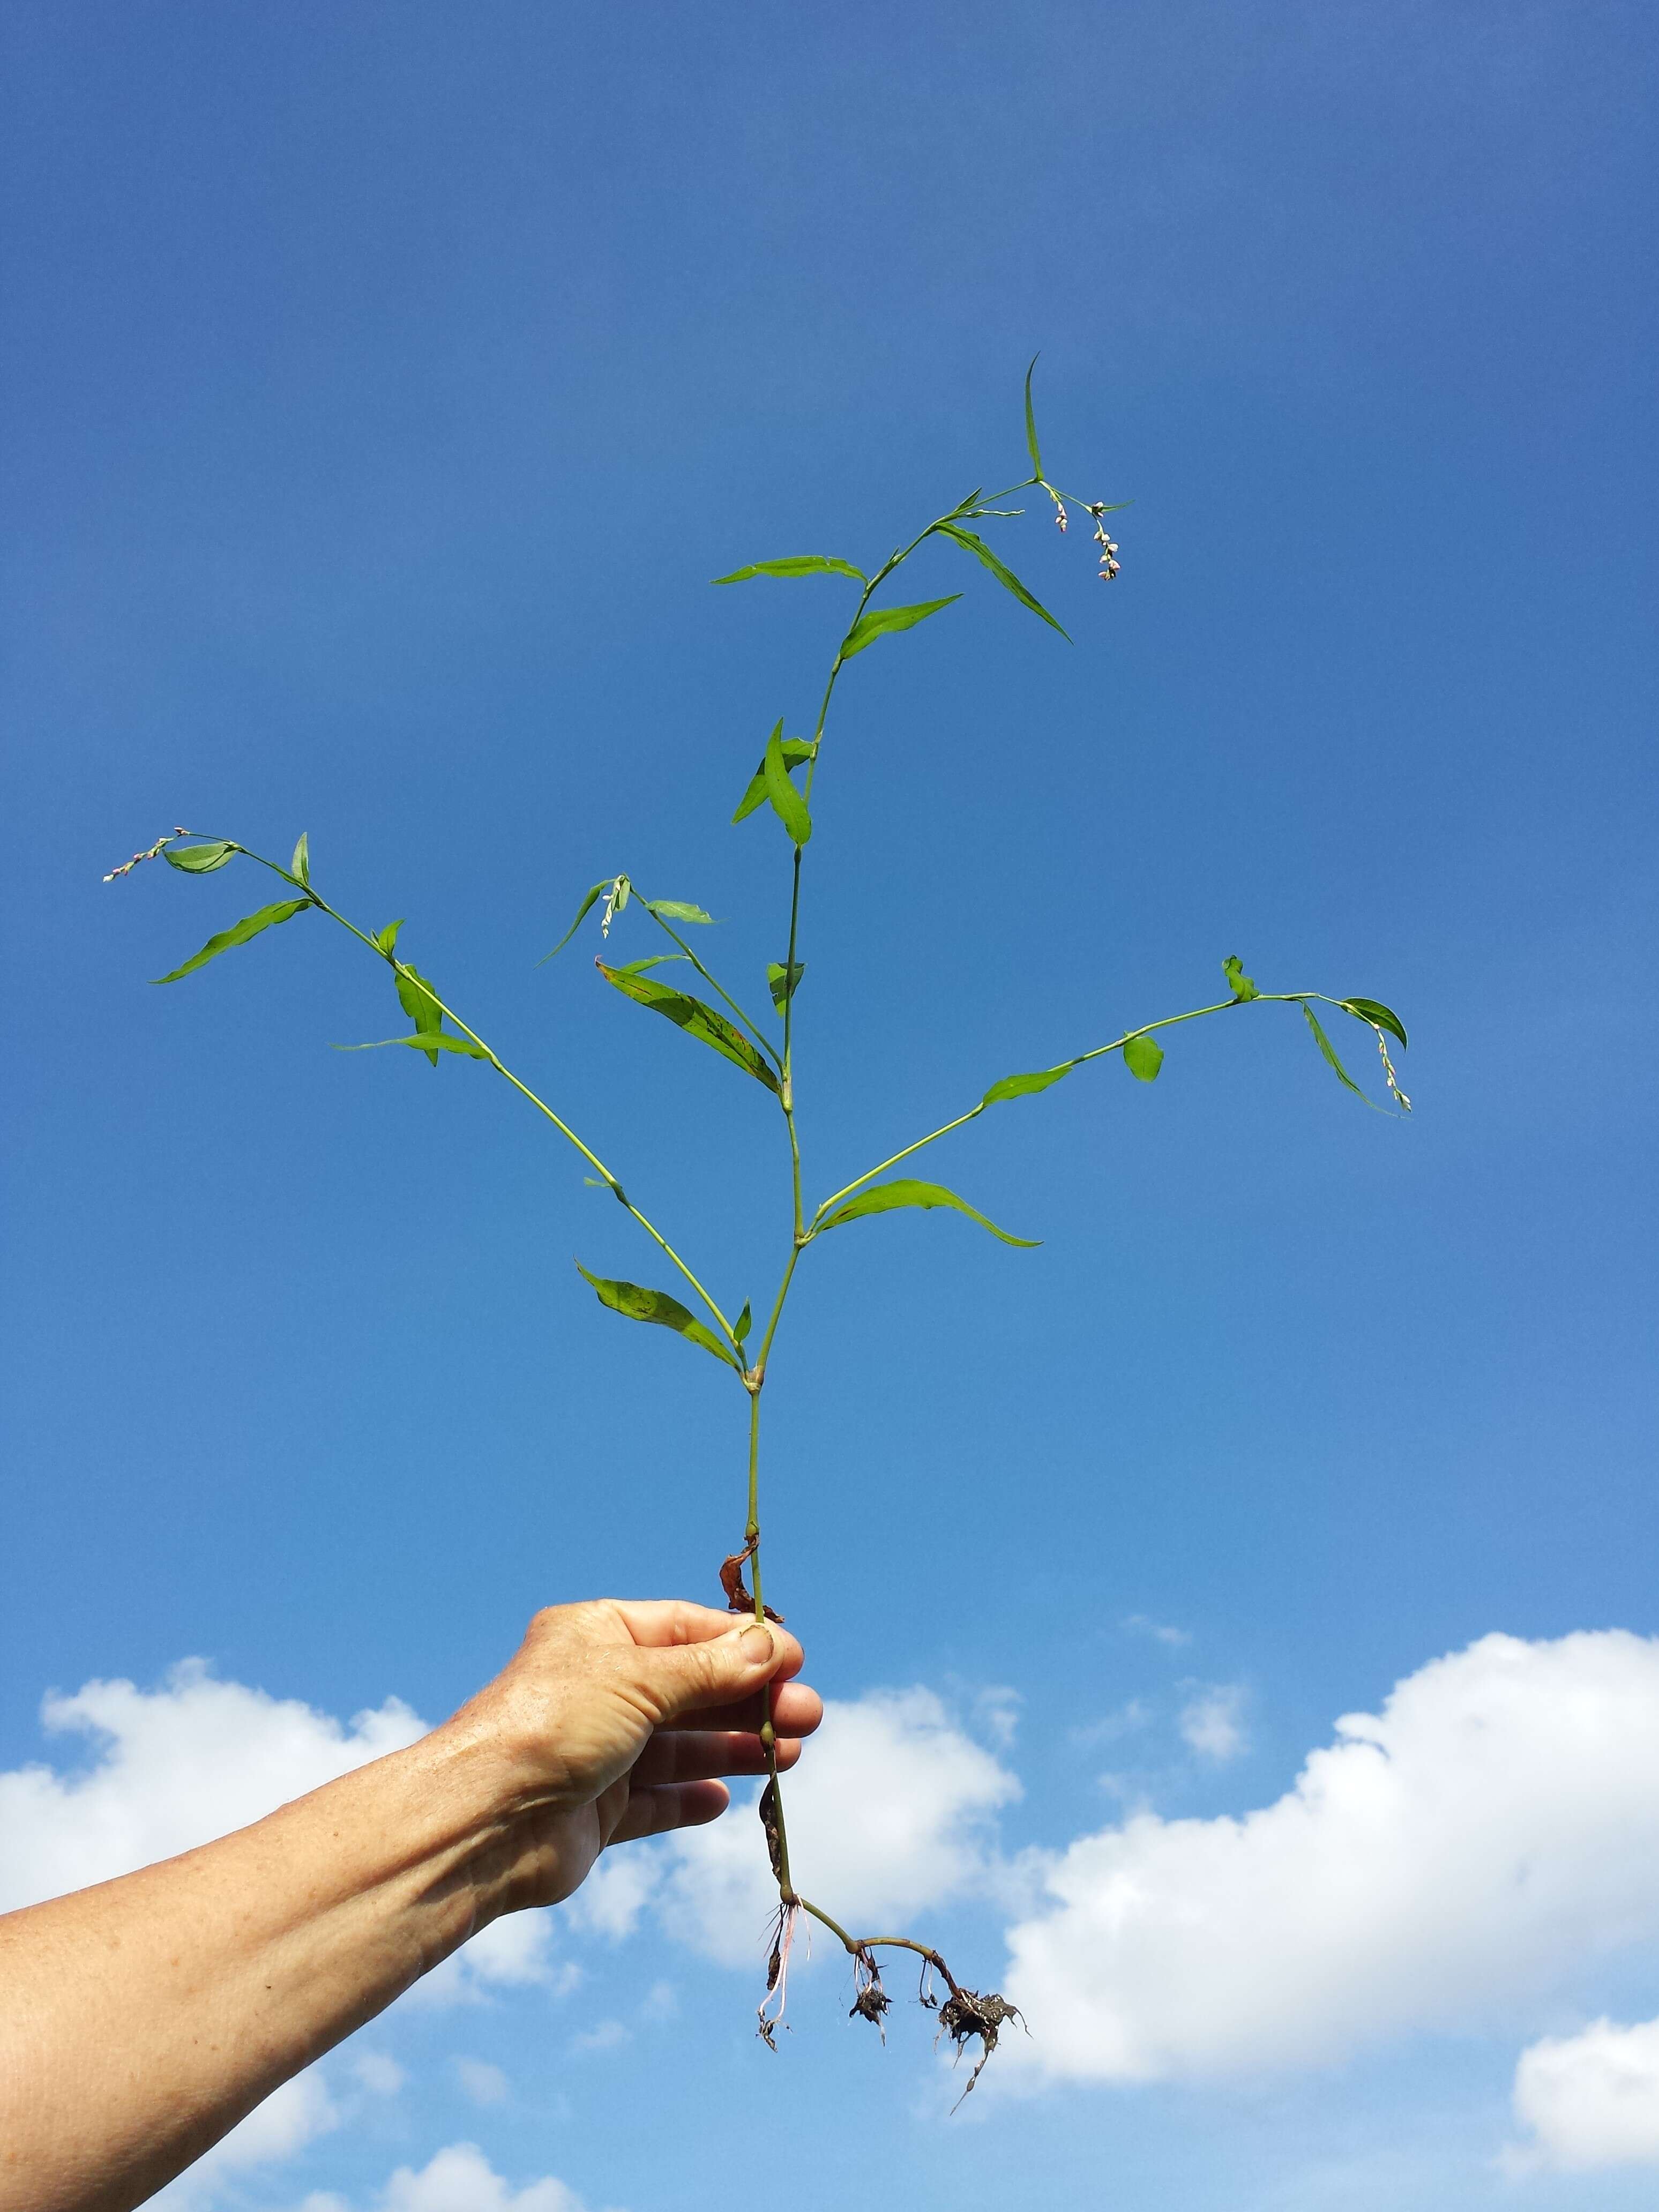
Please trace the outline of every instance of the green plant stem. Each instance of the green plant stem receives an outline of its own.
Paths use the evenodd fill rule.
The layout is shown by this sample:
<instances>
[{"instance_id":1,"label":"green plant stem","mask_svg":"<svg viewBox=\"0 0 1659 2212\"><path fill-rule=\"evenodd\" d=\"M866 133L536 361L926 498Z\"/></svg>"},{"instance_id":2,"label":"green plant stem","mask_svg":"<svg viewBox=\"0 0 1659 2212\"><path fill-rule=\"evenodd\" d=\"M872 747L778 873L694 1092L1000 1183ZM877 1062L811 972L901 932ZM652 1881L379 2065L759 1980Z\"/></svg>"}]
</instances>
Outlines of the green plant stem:
<instances>
[{"instance_id":1,"label":"green plant stem","mask_svg":"<svg viewBox=\"0 0 1659 2212\"><path fill-rule=\"evenodd\" d=\"M392 954L384 951L373 938L329 904L309 884L303 882L275 862L239 844L235 848L282 878L393 969L416 984L462 1034L480 1048L497 1073L558 1129L599 1174L617 1199L657 1244L700 1297L720 1330L741 1372L744 1354L726 1317L706 1287L653 1223L628 1198L616 1176L578 1134L499 1058L491 1047L423 981Z\"/></svg>"},{"instance_id":2,"label":"green plant stem","mask_svg":"<svg viewBox=\"0 0 1659 2212\"><path fill-rule=\"evenodd\" d=\"M677 944L695 969L738 1019L757 1044L781 1072L783 1061L777 1049L761 1028L726 990L689 944L654 909L650 901L639 901L655 922Z\"/></svg>"},{"instance_id":3,"label":"green plant stem","mask_svg":"<svg viewBox=\"0 0 1659 2212\"><path fill-rule=\"evenodd\" d=\"M1310 998L1340 1006L1344 1003L1319 992L1287 994L1259 993L1254 1000L1231 999L1144 1024L1057 1065L1065 1072L1120 1049L1138 1036L1249 1004L1304 1003ZM975 1106L897 1152L821 1202L815 1212L807 1235L815 1235L827 1213L868 1182L922 1149L978 1117L992 1102L982 1099Z\"/></svg>"}]
</instances>

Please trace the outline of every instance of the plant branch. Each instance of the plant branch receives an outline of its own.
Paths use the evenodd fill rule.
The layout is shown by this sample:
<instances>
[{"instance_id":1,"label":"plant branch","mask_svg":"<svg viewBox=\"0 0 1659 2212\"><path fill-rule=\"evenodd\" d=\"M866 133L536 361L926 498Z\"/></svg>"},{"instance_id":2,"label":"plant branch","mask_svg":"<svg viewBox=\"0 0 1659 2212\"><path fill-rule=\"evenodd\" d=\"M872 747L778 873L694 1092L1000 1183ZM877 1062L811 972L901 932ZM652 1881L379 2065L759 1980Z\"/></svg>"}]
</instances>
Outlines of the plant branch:
<instances>
[{"instance_id":1,"label":"plant branch","mask_svg":"<svg viewBox=\"0 0 1659 2212\"><path fill-rule=\"evenodd\" d=\"M781 1072L784 1064L778 1050L762 1029L726 990L690 945L655 909L652 902L641 898L639 902L677 945L696 969L738 1018L758 1046Z\"/></svg>"},{"instance_id":2,"label":"plant branch","mask_svg":"<svg viewBox=\"0 0 1659 2212\"><path fill-rule=\"evenodd\" d=\"M1340 1007L1346 1003L1319 992L1259 993L1255 999L1231 999L1141 1025L1057 1065L1059 1076L1109 1053L1119 1051L1138 1036L1246 1005L1285 1003L1304 1004L1310 998ZM809 1237L817 1232L824 1218L836 1205L886 1171L922 1149L978 1117L993 1101L982 1098L975 1106L897 1152L825 1199L817 1208L807 1232Z\"/></svg>"},{"instance_id":3,"label":"plant branch","mask_svg":"<svg viewBox=\"0 0 1659 2212\"><path fill-rule=\"evenodd\" d=\"M744 1356L726 1315L694 1272L651 1220L627 1196L618 1179L592 1148L495 1054L493 1048L421 978L325 901L314 889L280 865L239 844L234 848L279 876L401 975L413 982L461 1033L478 1047L498 1073L551 1123L595 1170L613 1194L669 1259L701 1299L720 1328L741 1370Z\"/></svg>"}]
</instances>

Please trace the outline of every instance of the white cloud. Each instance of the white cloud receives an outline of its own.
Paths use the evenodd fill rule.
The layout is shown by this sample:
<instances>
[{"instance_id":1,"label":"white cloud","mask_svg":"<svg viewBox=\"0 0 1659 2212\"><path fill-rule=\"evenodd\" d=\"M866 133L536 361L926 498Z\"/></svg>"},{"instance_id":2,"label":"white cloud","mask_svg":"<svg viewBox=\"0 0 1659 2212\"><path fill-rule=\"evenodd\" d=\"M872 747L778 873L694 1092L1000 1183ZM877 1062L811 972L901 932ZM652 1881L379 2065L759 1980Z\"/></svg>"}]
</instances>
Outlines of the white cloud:
<instances>
[{"instance_id":1,"label":"white cloud","mask_svg":"<svg viewBox=\"0 0 1659 2212\"><path fill-rule=\"evenodd\" d=\"M926 1689L874 1692L856 1701L831 1702L808 1757L787 1779L786 1802L793 1870L804 1890L848 1925L887 1923L984 1885L998 1869L990 1832L991 1816L1021 1793L1014 1776L952 1723L940 1700ZM716 1824L673 1838L655 1907L669 1931L724 1962L749 1966L762 1955L767 1920L776 1902L751 1803Z\"/></svg>"},{"instance_id":2,"label":"white cloud","mask_svg":"<svg viewBox=\"0 0 1659 2212\"><path fill-rule=\"evenodd\" d=\"M1018 1692L1008 1686L989 1686L978 1691L973 1701L974 1719L980 1733L1001 1751L1012 1748L1017 1734L1024 1699Z\"/></svg>"},{"instance_id":3,"label":"white cloud","mask_svg":"<svg viewBox=\"0 0 1659 2212\"><path fill-rule=\"evenodd\" d=\"M1147 1726L1152 1717L1152 1705L1139 1698L1132 1698L1119 1707L1092 1722L1078 1725L1067 1731L1070 1741L1084 1748L1115 1741Z\"/></svg>"},{"instance_id":4,"label":"white cloud","mask_svg":"<svg viewBox=\"0 0 1659 2212\"><path fill-rule=\"evenodd\" d=\"M467 2057L458 2057L453 2062L455 2073L464 2094L475 2104L482 2106L504 2104L509 2097L510 2088L507 2075L500 2067L490 2063Z\"/></svg>"},{"instance_id":5,"label":"white cloud","mask_svg":"<svg viewBox=\"0 0 1659 2212\"><path fill-rule=\"evenodd\" d=\"M579 1927L618 1940L631 1933L659 1885L662 1869L656 1853L626 1848L603 1855L566 1910Z\"/></svg>"},{"instance_id":6,"label":"white cloud","mask_svg":"<svg viewBox=\"0 0 1659 2212\"><path fill-rule=\"evenodd\" d=\"M1659 2019L1626 2027L1603 2018L1571 2039L1542 2039L1522 2052L1517 2064L1512 2098L1516 2121L1530 2133L1531 2142L1507 2150L1501 2164L1515 2176L1541 2170L1572 2172L1633 2164L1659 2165Z\"/></svg>"},{"instance_id":7,"label":"white cloud","mask_svg":"<svg viewBox=\"0 0 1659 2212\"><path fill-rule=\"evenodd\" d=\"M312 2069L285 2082L182 2175L149 2201L172 2212L193 2212L219 2198L228 2181L247 2168L290 2158L319 2136L339 2126L343 2117L319 2072Z\"/></svg>"},{"instance_id":8,"label":"white cloud","mask_svg":"<svg viewBox=\"0 0 1659 2212\"><path fill-rule=\"evenodd\" d=\"M601 2051L617 2048L630 2039L631 2032L623 2021L614 2018L601 2020L593 2028L578 2033L573 2039L573 2048L586 2051Z\"/></svg>"},{"instance_id":9,"label":"white cloud","mask_svg":"<svg viewBox=\"0 0 1659 2212\"><path fill-rule=\"evenodd\" d=\"M1311 1753L1291 1791L1244 1818L1165 1820L1146 1812L1073 1844L1048 1866L1043 1905L1011 1929L1007 1990L1028 2012L1035 2039L1013 2039L1010 2059L1064 2077L1120 2080L1180 2077L1328 2060L1356 2045L1413 2029L1530 2025L1543 1998L1600 1954L1659 1937L1659 1641L1607 1631L1534 1644L1492 1634L1401 1680L1378 1714L1340 1719L1334 1743Z\"/></svg>"},{"instance_id":10,"label":"white cloud","mask_svg":"<svg viewBox=\"0 0 1659 2212\"><path fill-rule=\"evenodd\" d=\"M1121 1625L1127 1632L1144 1634L1170 1648L1182 1648L1193 1641L1191 1633L1176 1626L1160 1624L1143 1614L1136 1613L1125 1618Z\"/></svg>"},{"instance_id":11,"label":"white cloud","mask_svg":"<svg viewBox=\"0 0 1659 2212\"><path fill-rule=\"evenodd\" d=\"M397 1697L343 1723L301 1703L212 1676L204 1661L190 1658L170 1669L161 1688L146 1691L125 1680L90 1681L72 1696L48 1695L41 1705L42 1727L50 1736L82 1738L90 1754L77 1770L64 1773L41 1763L0 1772L0 1911L123 1875L248 1825L283 1804L426 1734L428 1723ZM487 1985L559 1984L550 1955L553 1928L548 1915L524 1913L498 1919L420 1985L418 2002L454 2002Z\"/></svg>"},{"instance_id":12,"label":"white cloud","mask_svg":"<svg viewBox=\"0 0 1659 2212\"><path fill-rule=\"evenodd\" d=\"M88 1767L65 1777L40 1764L0 1773L0 1910L11 1909L123 1874L248 1824L295 1797L421 1736L427 1724L395 1697L344 1726L296 1700L277 1700L260 1690L213 1679L202 1660L188 1660L171 1669L161 1689L146 1692L128 1680L93 1680L72 1696L50 1695L42 1702L41 1721L47 1734L88 1738L97 1747Z\"/></svg>"},{"instance_id":13,"label":"white cloud","mask_svg":"<svg viewBox=\"0 0 1659 2212\"><path fill-rule=\"evenodd\" d=\"M1237 1757L1247 1748L1248 1740L1242 1717L1245 1693L1240 1685L1189 1685L1194 1692L1180 1711L1178 1721L1179 1732L1189 1748L1204 1757L1223 1764Z\"/></svg>"},{"instance_id":14,"label":"white cloud","mask_svg":"<svg viewBox=\"0 0 1659 2212\"><path fill-rule=\"evenodd\" d=\"M550 2176L539 2179L516 2191L492 2168L482 2150L471 2142L459 2142L439 2151L422 2170L398 2167L373 2199L375 2212L586 2212L582 2200L562 2182ZM331 2192L307 2196L295 2212L353 2212L346 2200Z\"/></svg>"},{"instance_id":15,"label":"white cloud","mask_svg":"<svg viewBox=\"0 0 1659 2212\"><path fill-rule=\"evenodd\" d=\"M397 2095L404 2085L407 2076L404 2069L388 2055L381 2051L369 2051L357 2054L352 2063L352 2070L360 2085L372 2094L389 2097Z\"/></svg>"}]
</instances>

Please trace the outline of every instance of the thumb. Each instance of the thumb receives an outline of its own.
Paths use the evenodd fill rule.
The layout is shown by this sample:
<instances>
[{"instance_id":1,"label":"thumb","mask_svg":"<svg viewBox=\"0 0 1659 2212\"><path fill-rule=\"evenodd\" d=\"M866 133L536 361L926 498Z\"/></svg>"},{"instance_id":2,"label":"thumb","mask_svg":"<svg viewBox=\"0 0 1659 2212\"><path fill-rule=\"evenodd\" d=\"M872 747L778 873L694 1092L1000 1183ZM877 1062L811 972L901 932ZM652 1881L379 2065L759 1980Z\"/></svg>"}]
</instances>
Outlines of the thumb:
<instances>
[{"instance_id":1,"label":"thumb","mask_svg":"<svg viewBox=\"0 0 1659 2212\"><path fill-rule=\"evenodd\" d=\"M780 1670L794 1640L752 1620L707 1640L672 1647L641 1650L639 1656L664 1723L687 1712L737 1702L757 1690Z\"/></svg>"}]
</instances>

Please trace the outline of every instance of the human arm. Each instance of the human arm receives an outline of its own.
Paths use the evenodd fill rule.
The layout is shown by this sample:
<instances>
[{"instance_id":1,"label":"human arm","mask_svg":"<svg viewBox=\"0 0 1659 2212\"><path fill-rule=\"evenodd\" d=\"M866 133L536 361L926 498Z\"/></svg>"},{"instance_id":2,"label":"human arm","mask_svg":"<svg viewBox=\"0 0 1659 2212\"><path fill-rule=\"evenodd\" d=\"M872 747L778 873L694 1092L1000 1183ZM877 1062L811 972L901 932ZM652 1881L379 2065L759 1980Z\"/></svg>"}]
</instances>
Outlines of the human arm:
<instances>
[{"instance_id":1,"label":"human arm","mask_svg":"<svg viewBox=\"0 0 1659 2212\"><path fill-rule=\"evenodd\" d=\"M0 1917L0 2212L128 2212L201 2154L276 2087L360 2026L495 1917L568 1897L606 1846L717 1817L729 1799L720 1775L761 1772L759 1690L770 1680L779 1765L791 1765L822 1711L815 1693L790 1680L802 1662L795 1639L690 1603L598 1601L540 1613L509 1666L447 1722L411 1747L357 1770L231 1836L113 1881Z\"/></svg>"}]
</instances>

